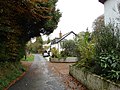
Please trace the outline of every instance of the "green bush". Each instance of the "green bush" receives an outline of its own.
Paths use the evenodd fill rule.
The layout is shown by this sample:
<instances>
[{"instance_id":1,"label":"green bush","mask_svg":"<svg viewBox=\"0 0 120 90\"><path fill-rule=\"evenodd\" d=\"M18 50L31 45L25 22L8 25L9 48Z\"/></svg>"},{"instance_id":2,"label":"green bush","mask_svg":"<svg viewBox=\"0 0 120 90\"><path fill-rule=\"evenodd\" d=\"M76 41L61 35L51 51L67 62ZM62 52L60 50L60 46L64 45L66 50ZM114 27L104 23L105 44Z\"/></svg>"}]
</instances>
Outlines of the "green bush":
<instances>
[{"instance_id":1,"label":"green bush","mask_svg":"<svg viewBox=\"0 0 120 90\"><path fill-rule=\"evenodd\" d=\"M59 52L54 46L51 50L52 54L52 57L55 58L59 58L60 56Z\"/></svg>"},{"instance_id":2,"label":"green bush","mask_svg":"<svg viewBox=\"0 0 120 90\"><path fill-rule=\"evenodd\" d=\"M74 40L66 40L62 42L61 46L63 50L61 53L61 56L64 57L75 57L76 55L76 45Z\"/></svg>"},{"instance_id":3,"label":"green bush","mask_svg":"<svg viewBox=\"0 0 120 90\"><path fill-rule=\"evenodd\" d=\"M113 26L115 25L109 25L107 26L99 27L99 30L94 31L92 34L91 38L88 37L90 37L90 33L86 32L79 35L81 36L75 40L77 45L77 48L79 52L79 55L80 61L75 64L75 66L80 67L84 67L88 70L92 72L102 76L113 81L118 82L120 79L120 29L116 27Z\"/></svg>"},{"instance_id":4,"label":"green bush","mask_svg":"<svg viewBox=\"0 0 120 90\"><path fill-rule=\"evenodd\" d=\"M95 41L96 39L95 45L96 55L97 53L98 57L101 52L107 53L111 53L111 51L115 51L116 55L119 51L120 53L120 32L119 28L115 27L117 28L113 27L113 25L109 25L105 27L101 27L99 30L100 31L95 31Z\"/></svg>"},{"instance_id":5,"label":"green bush","mask_svg":"<svg viewBox=\"0 0 120 90\"><path fill-rule=\"evenodd\" d=\"M95 51L96 65L94 69L94 72L111 80L115 81L120 80L120 32L119 28L115 27L112 26L114 25L108 25L110 26L102 27L98 30L100 31L95 31L95 41L96 39L95 46ZM99 74L97 70L98 70L99 67L100 69ZM96 67L97 65L97 69Z\"/></svg>"},{"instance_id":6,"label":"green bush","mask_svg":"<svg viewBox=\"0 0 120 90\"><path fill-rule=\"evenodd\" d=\"M77 51L79 51L78 56L79 60L80 59L77 65L77 66L82 67L80 66L91 67L94 63L94 56L95 52L94 47L94 43L92 39L91 41L90 34L89 32L83 32L85 33L81 33L78 35L80 36L75 39L77 47Z\"/></svg>"},{"instance_id":7,"label":"green bush","mask_svg":"<svg viewBox=\"0 0 120 90\"><path fill-rule=\"evenodd\" d=\"M101 53L100 57L99 55L99 60L101 60L97 63L100 65L102 72L101 70L101 75L108 78L109 79L116 80L120 79L120 57L116 54L113 52L109 53Z\"/></svg>"}]
</instances>

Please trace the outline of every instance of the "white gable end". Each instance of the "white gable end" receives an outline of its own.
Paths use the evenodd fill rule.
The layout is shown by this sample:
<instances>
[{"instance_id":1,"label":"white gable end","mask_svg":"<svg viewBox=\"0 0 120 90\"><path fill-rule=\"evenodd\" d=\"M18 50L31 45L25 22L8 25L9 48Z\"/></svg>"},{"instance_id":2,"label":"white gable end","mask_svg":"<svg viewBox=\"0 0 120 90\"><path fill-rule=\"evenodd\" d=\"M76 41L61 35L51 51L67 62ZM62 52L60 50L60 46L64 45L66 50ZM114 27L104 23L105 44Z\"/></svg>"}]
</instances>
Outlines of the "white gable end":
<instances>
[{"instance_id":1,"label":"white gable end","mask_svg":"<svg viewBox=\"0 0 120 90\"><path fill-rule=\"evenodd\" d=\"M120 14L119 11L118 6L120 2L120 0L107 0L104 4L104 12L105 24L108 25L110 23L117 25L120 25L120 22L116 19L120 18Z\"/></svg>"}]
</instances>

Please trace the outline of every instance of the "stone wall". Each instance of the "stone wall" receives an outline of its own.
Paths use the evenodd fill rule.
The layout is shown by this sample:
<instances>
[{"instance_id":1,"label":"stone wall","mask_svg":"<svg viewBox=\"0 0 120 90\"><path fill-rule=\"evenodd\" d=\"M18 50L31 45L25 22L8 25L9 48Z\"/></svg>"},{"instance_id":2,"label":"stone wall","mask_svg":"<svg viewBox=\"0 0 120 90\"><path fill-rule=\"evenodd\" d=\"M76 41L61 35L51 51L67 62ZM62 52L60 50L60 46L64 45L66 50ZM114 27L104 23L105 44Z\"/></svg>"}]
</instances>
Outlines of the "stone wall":
<instances>
[{"instance_id":1,"label":"stone wall","mask_svg":"<svg viewBox=\"0 0 120 90\"><path fill-rule=\"evenodd\" d=\"M67 63L71 62L75 62L78 61L77 57L68 57L66 58L60 58L62 59L54 58L50 58L50 61L53 62L69 62Z\"/></svg>"},{"instance_id":2,"label":"stone wall","mask_svg":"<svg viewBox=\"0 0 120 90\"><path fill-rule=\"evenodd\" d=\"M90 90L120 90L120 85L115 83L108 80L106 80L103 78L97 75L96 75L84 70L83 68L81 69L79 69L74 66L70 66L69 71L70 74L79 81L83 84Z\"/></svg>"}]
</instances>

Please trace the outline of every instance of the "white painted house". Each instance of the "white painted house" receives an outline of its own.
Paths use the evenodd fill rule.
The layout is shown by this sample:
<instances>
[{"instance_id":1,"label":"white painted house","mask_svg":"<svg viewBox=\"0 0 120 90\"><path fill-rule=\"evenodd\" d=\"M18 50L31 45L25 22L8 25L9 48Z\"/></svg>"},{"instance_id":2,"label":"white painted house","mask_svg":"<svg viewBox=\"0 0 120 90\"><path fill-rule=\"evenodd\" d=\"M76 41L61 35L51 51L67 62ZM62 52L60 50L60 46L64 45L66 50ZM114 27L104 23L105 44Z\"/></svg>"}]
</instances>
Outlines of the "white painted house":
<instances>
[{"instance_id":1,"label":"white painted house","mask_svg":"<svg viewBox=\"0 0 120 90\"><path fill-rule=\"evenodd\" d=\"M69 32L63 35L62 35L61 31L59 34L59 38L56 38L51 41L51 48L56 48L60 53L62 50L61 44L67 39L69 39L69 37L73 37L73 35L76 36L78 35L76 34L72 31L70 32Z\"/></svg>"},{"instance_id":2,"label":"white painted house","mask_svg":"<svg viewBox=\"0 0 120 90\"><path fill-rule=\"evenodd\" d=\"M120 0L99 0L99 3L100 1L103 5L104 3L104 15L105 25L107 25L111 23L112 24L119 25L120 27Z\"/></svg>"}]
</instances>

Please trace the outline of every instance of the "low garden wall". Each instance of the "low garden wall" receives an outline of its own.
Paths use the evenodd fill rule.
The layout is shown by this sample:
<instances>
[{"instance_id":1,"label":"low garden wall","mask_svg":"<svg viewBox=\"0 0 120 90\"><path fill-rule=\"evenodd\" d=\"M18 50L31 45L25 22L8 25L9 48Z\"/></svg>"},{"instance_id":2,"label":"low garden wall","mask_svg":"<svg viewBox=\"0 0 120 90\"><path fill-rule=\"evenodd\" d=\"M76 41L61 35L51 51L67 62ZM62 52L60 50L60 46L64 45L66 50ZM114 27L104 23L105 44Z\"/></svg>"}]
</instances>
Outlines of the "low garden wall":
<instances>
[{"instance_id":1,"label":"low garden wall","mask_svg":"<svg viewBox=\"0 0 120 90\"><path fill-rule=\"evenodd\" d=\"M69 70L70 75L71 75L83 84L90 90L120 90L120 85L115 83L108 80L106 80L103 78L97 75L96 75L84 70L82 67L81 69L74 67L76 66L71 66L70 65Z\"/></svg>"},{"instance_id":2,"label":"low garden wall","mask_svg":"<svg viewBox=\"0 0 120 90\"><path fill-rule=\"evenodd\" d=\"M60 63L65 62L69 62L67 63L72 62L74 62L78 61L77 57L69 57L65 58L60 58L62 59L54 58L50 58L50 61L53 62L62 62Z\"/></svg>"}]
</instances>

